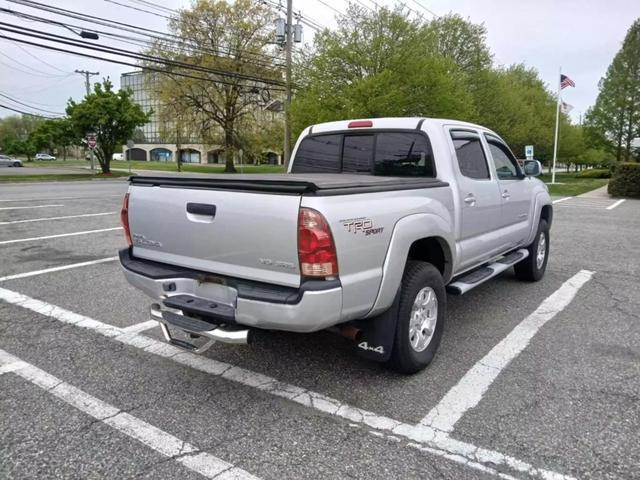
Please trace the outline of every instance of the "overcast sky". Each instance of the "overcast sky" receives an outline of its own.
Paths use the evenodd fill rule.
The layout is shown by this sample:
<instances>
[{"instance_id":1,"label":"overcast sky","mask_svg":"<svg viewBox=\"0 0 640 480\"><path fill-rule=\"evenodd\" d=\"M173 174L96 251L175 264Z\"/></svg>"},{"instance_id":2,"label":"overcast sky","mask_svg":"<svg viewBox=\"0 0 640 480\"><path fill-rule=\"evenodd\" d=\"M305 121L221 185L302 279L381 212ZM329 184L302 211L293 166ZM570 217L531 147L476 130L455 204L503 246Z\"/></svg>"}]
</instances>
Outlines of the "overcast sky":
<instances>
[{"instance_id":1,"label":"overcast sky","mask_svg":"<svg viewBox=\"0 0 640 480\"><path fill-rule=\"evenodd\" d=\"M433 16L427 9L438 15L454 12L486 26L488 43L497 64L523 63L537 70L553 91L557 88L558 69L561 65L563 72L575 81L577 87L563 90L563 100L575 107L571 114L575 122L594 103L598 92L597 85L620 46L628 27L640 14L640 0L454 0L404 0L407 6L429 18ZM0 38L0 104L36 113L63 112L68 98L81 99L85 90L83 77L73 72L78 69L100 72L92 81L109 75L119 87L119 75L133 68L41 49ZM167 19L121 6L106 0L39 0L41 3L164 32ZM294 9L310 19L327 26L334 25L335 12L317 0L294 0ZM6 13L0 13L1 21L12 25L69 36L74 34L58 27L22 20ZM1 7L91 28L91 23L60 17L4 0L0 0ZM189 6L189 0L146 0L170 8ZM103 37L94 44L109 44L130 50L133 45L118 43ZM336 0L322 0L343 12L347 2ZM112 0L125 5L145 8L134 0ZM311 42L313 31L305 26L305 41ZM12 38L24 38L11 33L0 31L0 35ZM8 110L0 108L0 116L11 114ZM373 6L372 0L360 0L363 4ZM389 5L395 2L388 0L377 2ZM27 40L38 42L42 40L32 38Z\"/></svg>"}]
</instances>

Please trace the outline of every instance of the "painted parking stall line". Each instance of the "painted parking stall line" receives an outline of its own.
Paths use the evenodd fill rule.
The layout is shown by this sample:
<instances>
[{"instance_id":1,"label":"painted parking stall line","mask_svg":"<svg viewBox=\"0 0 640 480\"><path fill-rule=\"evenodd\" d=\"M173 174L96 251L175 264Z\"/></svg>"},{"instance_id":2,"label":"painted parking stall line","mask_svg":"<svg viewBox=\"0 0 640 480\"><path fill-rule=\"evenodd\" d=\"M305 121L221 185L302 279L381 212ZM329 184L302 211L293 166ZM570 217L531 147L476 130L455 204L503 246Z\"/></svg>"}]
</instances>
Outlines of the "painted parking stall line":
<instances>
[{"instance_id":1,"label":"painted parking stall line","mask_svg":"<svg viewBox=\"0 0 640 480\"><path fill-rule=\"evenodd\" d=\"M552 201L553 204L555 204L563 202L575 197L565 197L563 198L557 199Z\"/></svg>"},{"instance_id":2,"label":"painted parking stall line","mask_svg":"<svg viewBox=\"0 0 640 480\"><path fill-rule=\"evenodd\" d=\"M526 348L530 341L543 326L569 305L581 287L592 278L594 272L582 270L569 279L557 290L543 301L537 309L513 329L509 334L470 369L460 380L425 417L421 420L420 424L445 432L452 432L456 423L467 411L477 405L493 382L504 368Z\"/></svg>"},{"instance_id":3,"label":"painted parking stall line","mask_svg":"<svg viewBox=\"0 0 640 480\"><path fill-rule=\"evenodd\" d=\"M0 288L0 300L24 308L67 324L90 330L119 342L168 359L184 366L280 397L329 415L346 420L352 423L383 432L386 436L403 437L412 442L421 444L431 448L430 452L448 460L453 455L458 463L463 463L469 467L486 472L488 468L498 476L502 476L501 470L508 469L546 480L574 480L569 476L535 467L516 458L453 439L447 433L425 425L412 425L346 404L338 400L316 392L280 381L274 378L220 361L190 353L171 345L134 332L127 332L123 329L4 288Z\"/></svg>"},{"instance_id":4,"label":"painted parking stall line","mask_svg":"<svg viewBox=\"0 0 640 480\"><path fill-rule=\"evenodd\" d=\"M606 208L608 210L612 210L619 206L620 205L626 200L624 199L620 199Z\"/></svg>"},{"instance_id":5,"label":"painted parking stall line","mask_svg":"<svg viewBox=\"0 0 640 480\"><path fill-rule=\"evenodd\" d=\"M93 418L144 444L157 452L206 477L219 479L258 480L257 477L194 446L144 421L113 406L10 354L0 348L0 373L5 366L5 373L12 372Z\"/></svg>"},{"instance_id":6,"label":"painted parking stall line","mask_svg":"<svg viewBox=\"0 0 640 480\"><path fill-rule=\"evenodd\" d=\"M49 197L32 198L18 199L0 199L0 202L4 203L8 203L15 202L15 203L24 202L25 203L35 201L49 201L53 200L55 201L72 199L70 200L83 199L95 199L99 200L108 197L118 197L122 198L124 194L107 194L109 195L91 196L71 196Z\"/></svg>"},{"instance_id":7,"label":"painted parking stall line","mask_svg":"<svg viewBox=\"0 0 640 480\"><path fill-rule=\"evenodd\" d=\"M61 204L50 204L46 205L26 206L0 207L0 211L13 210L27 209L46 208L62 207L65 205Z\"/></svg>"},{"instance_id":8,"label":"painted parking stall line","mask_svg":"<svg viewBox=\"0 0 640 480\"><path fill-rule=\"evenodd\" d=\"M121 230L123 227L114 227L112 228L99 229L93 230L83 231L52 235L38 237L34 237L1 241L0 240L0 245L12 244L17 243L52 239L59 238L74 236L85 235L90 234L101 233L110 231Z\"/></svg>"},{"instance_id":9,"label":"painted parking stall line","mask_svg":"<svg viewBox=\"0 0 640 480\"><path fill-rule=\"evenodd\" d=\"M5 281L25 278L61 271L82 267L94 265L118 260L117 256L112 257L108 257L91 261L82 262L55 267L18 274L16 274L0 277L0 282Z\"/></svg>"},{"instance_id":10,"label":"painted parking stall line","mask_svg":"<svg viewBox=\"0 0 640 480\"><path fill-rule=\"evenodd\" d=\"M125 327L121 328L124 332L133 333L140 333L146 331L159 325L159 323L155 320L149 320L144 322L143 322Z\"/></svg>"},{"instance_id":11,"label":"painted parking stall line","mask_svg":"<svg viewBox=\"0 0 640 480\"><path fill-rule=\"evenodd\" d=\"M118 213L120 212L112 211L111 212L107 212L84 214L63 216L51 217L45 217L33 219L18 220L10 221L0 222L0 225L20 224L25 223L39 222L59 220L79 218L104 216Z\"/></svg>"}]
</instances>

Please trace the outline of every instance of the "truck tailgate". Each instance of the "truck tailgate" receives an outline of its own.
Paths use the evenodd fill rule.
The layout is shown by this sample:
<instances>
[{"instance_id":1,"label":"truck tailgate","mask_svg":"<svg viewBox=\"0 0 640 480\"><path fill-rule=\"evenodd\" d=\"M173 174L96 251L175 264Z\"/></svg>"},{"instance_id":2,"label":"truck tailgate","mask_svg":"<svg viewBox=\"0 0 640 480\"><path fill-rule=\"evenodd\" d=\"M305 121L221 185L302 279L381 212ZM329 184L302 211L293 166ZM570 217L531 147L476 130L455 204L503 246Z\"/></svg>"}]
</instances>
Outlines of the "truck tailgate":
<instances>
[{"instance_id":1,"label":"truck tailgate","mask_svg":"<svg viewBox=\"0 0 640 480\"><path fill-rule=\"evenodd\" d=\"M132 185L129 190L129 222L133 245L133 256L224 275L294 287L299 287L300 281L297 242L297 223L300 195L292 194L275 194L222 189L185 188L175 185Z\"/></svg>"}]
</instances>

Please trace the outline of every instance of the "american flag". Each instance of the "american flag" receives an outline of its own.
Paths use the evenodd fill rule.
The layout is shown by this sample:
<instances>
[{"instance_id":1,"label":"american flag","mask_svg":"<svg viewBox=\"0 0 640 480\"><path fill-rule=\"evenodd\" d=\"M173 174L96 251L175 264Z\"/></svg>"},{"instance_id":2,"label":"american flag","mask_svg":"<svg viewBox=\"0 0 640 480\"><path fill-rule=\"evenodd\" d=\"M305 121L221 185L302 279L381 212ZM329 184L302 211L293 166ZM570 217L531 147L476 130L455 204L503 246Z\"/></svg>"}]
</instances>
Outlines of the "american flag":
<instances>
[{"instance_id":1,"label":"american flag","mask_svg":"<svg viewBox=\"0 0 640 480\"><path fill-rule=\"evenodd\" d=\"M574 87L575 87L575 83L567 76L561 73L560 78L560 85L561 89L563 89L569 86Z\"/></svg>"}]
</instances>

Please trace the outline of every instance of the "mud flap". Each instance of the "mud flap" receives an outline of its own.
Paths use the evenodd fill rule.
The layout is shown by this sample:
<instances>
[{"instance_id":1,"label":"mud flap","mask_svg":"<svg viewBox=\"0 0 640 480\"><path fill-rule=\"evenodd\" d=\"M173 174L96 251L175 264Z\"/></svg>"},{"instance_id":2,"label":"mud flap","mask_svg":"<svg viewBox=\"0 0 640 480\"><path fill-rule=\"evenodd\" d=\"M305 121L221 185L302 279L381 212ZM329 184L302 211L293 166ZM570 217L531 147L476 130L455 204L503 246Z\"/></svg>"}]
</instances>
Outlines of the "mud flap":
<instances>
[{"instance_id":1,"label":"mud flap","mask_svg":"<svg viewBox=\"0 0 640 480\"><path fill-rule=\"evenodd\" d=\"M380 362L386 362L390 358L394 343L396 331L396 326L398 318L399 300L400 295L396 294L393 304L388 310L381 314L370 319L364 320L356 341L356 351L358 355L369 360Z\"/></svg>"}]
</instances>

